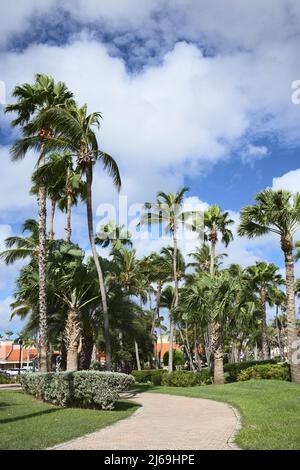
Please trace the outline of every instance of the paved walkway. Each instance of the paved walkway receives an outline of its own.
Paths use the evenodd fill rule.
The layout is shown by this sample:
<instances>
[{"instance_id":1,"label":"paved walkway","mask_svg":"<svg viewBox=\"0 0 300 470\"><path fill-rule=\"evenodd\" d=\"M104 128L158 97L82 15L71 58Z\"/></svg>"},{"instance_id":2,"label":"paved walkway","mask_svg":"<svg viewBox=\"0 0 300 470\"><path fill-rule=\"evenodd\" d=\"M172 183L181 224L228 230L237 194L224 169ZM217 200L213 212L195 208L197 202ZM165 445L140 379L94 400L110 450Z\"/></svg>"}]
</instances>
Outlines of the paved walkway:
<instances>
[{"instance_id":1,"label":"paved walkway","mask_svg":"<svg viewBox=\"0 0 300 470\"><path fill-rule=\"evenodd\" d=\"M236 447L229 442L238 425L238 420L234 411L231 407L223 403L202 399L152 393L142 393L129 398L143 406L131 417L101 430L61 445L55 446L55 449L68 450L156 450L176 450L185 449L196 450L213 449L217 450L230 449Z\"/></svg>"}]
</instances>

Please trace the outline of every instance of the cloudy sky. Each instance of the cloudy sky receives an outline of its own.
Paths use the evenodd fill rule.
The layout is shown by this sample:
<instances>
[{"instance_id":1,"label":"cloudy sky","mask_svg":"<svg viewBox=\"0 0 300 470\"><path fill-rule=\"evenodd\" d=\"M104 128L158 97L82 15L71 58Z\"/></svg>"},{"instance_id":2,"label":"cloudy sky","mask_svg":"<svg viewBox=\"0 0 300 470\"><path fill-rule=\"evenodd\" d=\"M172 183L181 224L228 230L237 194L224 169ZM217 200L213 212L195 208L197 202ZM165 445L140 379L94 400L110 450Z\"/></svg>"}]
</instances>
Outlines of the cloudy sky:
<instances>
[{"instance_id":1,"label":"cloudy sky","mask_svg":"<svg viewBox=\"0 0 300 470\"><path fill-rule=\"evenodd\" d=\"M292 83L300 77L300 2L296 0L85 0L16 0L12 2L1 2L0 30L0 79L6 86L6 102L11 102L11 90L18 83L32 81L35 73L46 73L66 82L80 103L88 103L89 109L103 112L104 121L99 136L102 148L114 156L120 166L123 182L122 196L127 196L129 204L153 200L158 190L175 191L186 185L190 187L189 202L206 205L218 202L237 222L239 209L252 201L255 192L268 186L300 190L300 106L292 103ZM20 226L26 217L36 217L36 201L29 195L30 177L36 158L32 153L22 163L10 163L9 146L19 134L10 128L10 117L3 115L3 102L0 106L0 153L1 163L0 208L0 250L7 235L20 233ZM246 265L261 259L276 262L282 269L283 263L277 240L273 236L250 242L236 236L228 251L230 261ZM9 305L13 294L14 280L20 265L7 268L0 264L0 330L20 328L19 322L9 324ZM94 183L95 209L102 203L117 203L117 196L109 180L98 167ZM87 249L87 234L83 207L79 206L74 213L74 239ZM140 255L162 245L161 239L149 243L137 242L137 248ZM56 223L56 236L64 236L64 216L59 214ZM101 213L99 209L94 222L99 223ZM194 241L182 248L189 251Z\"/></svg>"}]
</instances>

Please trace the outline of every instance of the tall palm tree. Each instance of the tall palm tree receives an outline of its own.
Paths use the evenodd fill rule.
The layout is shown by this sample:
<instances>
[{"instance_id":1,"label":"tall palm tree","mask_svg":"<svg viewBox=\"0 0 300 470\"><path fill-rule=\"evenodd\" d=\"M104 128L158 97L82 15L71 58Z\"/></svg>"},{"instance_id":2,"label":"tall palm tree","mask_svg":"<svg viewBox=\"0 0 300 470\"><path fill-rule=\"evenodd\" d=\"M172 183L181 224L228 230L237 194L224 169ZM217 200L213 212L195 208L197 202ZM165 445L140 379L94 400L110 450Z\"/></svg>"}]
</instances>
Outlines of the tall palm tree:
<instances>
[{"instance_id":1,"label":"tall palm tree","mask_svg":"<svg viewBox=\"0 0 300 470\"><path fill-rule=\"evenodd\" d=\"M263 358L266 360L270 358L268 342L268 337L266 313L266 303L272 304L273 300L272 294L277 291L278 287L284 283L282 277L278 272L278 267L273 264L271 264L264 262L258 262L254 265L248 267L246 272L248 276L249 287L259 294L259 307L261 319L262 346Z\"/></svg>"},{"instance_id":2,"label":"tall palm tree","mask_svg":"<svg viewBox=\"0 0 300 470\"><path fill-rule=\"evenodd\" d=\"M195 225L195 221L190 219L197 217L197 215L195 211L184 212L182 209L184 201L184 195L190 189L185 186L182 190L174 194L167 194L163 192L159 192L157 195L157 200L155 204L147 203L145 205L145 212L141 217L139 225L166 224L164 229L166 234L171 234L173 241L173 270L174 292L173 306L172 307L171 312L178 307L179 289L179 284L177 264L178 250L178 239L177 241L178 231L180 226L193 230ZM169 357L169 362L168 371L172 373L173 367L173 359L172 348Z\"/></svg>"},{"instance_id":3,"label":"tall palm tree","mask_svg":"<svg viewBox=\"0 0 300 470\"><path fill-rule=\"evenodd\" d=\"M136 249L130 250L124 247L122 247L117 250L113 250L113 259L116 264L116 279L130 298L131 294L139 297L143 304L147 299L146 291L147 287L147 283L145 281L145 276L141 269L141 260L137 260L136 255ZM141 365L140 361L138 344L136 339L134 336L134 342L137 366L138 370L141 370Z\"/></svg>"},{"instance_id":4,"label":"tall palm tree","mask_svg":"<svg viewBox=\"0 0 300 470\"><path fill-rule=\"evenodd\" d=\"M53 133L47 136L44 144L47 151L64 151L69 152L77 158L77 164L85 178L86 190L86 199L88 234L93 257L97 272L103 312L106 361L106 366L109 371L112 365L112 356L109 323L109 317L106 292L103 274L96 247L94 235L92 189L94 164L99 161L103 164L105 170L112 176L115 187L120 190L121 184L121 180L118 167L115 161L111 156L99 149L95 131L100 129L101 113L95 112L88 114L86 105L80 108L73 104L64 108L53 107L40 114L27 127L28 137L17 143L13 148L13 153L16 158L20 157L30 148L35 148L37 144L36 137L31 137L38 129L51 127Z\"/></svg>"},{"instance_id":5,"label":"tall palm tree","mask_svg":"<svg viewBox=\"0 0 300 470\"><path fill-rule=\"evenodd\" d=\"M79 195L83 200L85 196L85 188L80 174L79 169L74 168L72 156L66 152L64 155L57 153L53 153L48 158L46 163L41 166L34 172L33 177L34 186L32 192L36 191L40 185L44 185L47 189L47 194L51 202L50 226L49 237L50 241L54 239L54 216L57 205L62 211L66 212L66 241L70 244L72 231L71 220L72 205L77 205Z\"/></svg>"},{"instance_id":6,"label":"tall palm tree","mask_svg":"<svg viewBox=\"0 0 300 470\"><path fill-rule=\"evenodd\" d=\"M216 205L212 205L204 213L204 241L208 240L210 243L210 275L214 277L216 268L216 245L220 234L221 236L221 241L227 247L230 242L233 238L232 232L229 228L234 222L229 216L229 212L222 212L220 206ZM214 337L219 344L218 334L221 330L220 326L216 323L208 324L208 336L210 344L211 351L216 350L216 346L212 343ZM213 354L209 361L210 365L213 363L214 357Z\"/></svg>"},{"instance_id":7,"label":"tall palm tree","mask_svg":"<svg viewBox=\"0 0 300 470\"><path fill-rule=\"evenodd\" d=\"M25 130L31 121L38 117L46 110L50 108L62 107L69 103L73 102L73 95L62 82L55 83L52 77L46 75L38 74L33 84L26 83L15 87L13 91L12 96L16 99L16 103L7 106L5 111L16 113L17 117L11 122L14 127L21 127L25 139L29 137L33 138L35 142L32 147L39 151L38 165L44 164L47 153L43 143L46 138L52 135L52 127L50 122L47 127L43 126L37 127L34 134L30 133L30 130ZM38 192L39 232L39 329L39 350L40 370L46 372L48 367L48 349L46 281L45 273L46 271L46 187L40 186ZM17 146L13 146L11 154L14 161L24 157L27 152L28 147L24 146L24 152L17 152L15 151L18 146L24 140L22 139L17 142Z\"/></svg>"},{"instance_id":8,"label":"tall palm tree","mask_svg":"<svg viewBox=\"0 0 300 470\"><path fill-rule=\"evenodd\" d=\"M255 198L257 204L244 207L241 211L241 220L238 232L241 236L245 235L251 238L264 235L270 233L274 233L280 237L281 248L285 257L286 279L287 316L288 350L292 381L300 384L300 363L293 358L297 348L297 334L295 308L295 289L293 247L293 237L300 223L300 192L293 195L288 191L267 189L258 193Z\"/></svg>"},{"instance_id":9,"label":"tall palm tree","mask_svg":"<svg viewBox=\"0 0 300 470\"><path fill-rule=\"evenodd\" d=\"M218 239L219 235L221 235L221 240L223 244L227 247L230 242L233 238L232 232L228 227L235 222L229 218L229 212L222 212L220 207L217 205L213 205L208 208L204 213L204 217L205 239L210 242L210 274L214 276L215 270L216 256L215 252Z\"/></svg>"}]
</instances>

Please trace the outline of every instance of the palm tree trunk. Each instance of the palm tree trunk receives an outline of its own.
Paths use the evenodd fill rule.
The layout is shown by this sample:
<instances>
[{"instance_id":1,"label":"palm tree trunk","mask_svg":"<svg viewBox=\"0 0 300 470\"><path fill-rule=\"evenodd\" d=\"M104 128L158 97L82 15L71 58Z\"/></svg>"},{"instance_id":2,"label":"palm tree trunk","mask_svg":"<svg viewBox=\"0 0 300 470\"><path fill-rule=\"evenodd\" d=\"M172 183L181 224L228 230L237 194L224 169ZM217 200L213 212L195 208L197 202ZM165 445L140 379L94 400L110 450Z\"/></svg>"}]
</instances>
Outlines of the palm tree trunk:
<instances>
[{"instance_id":1,"label":"palm tree trunk","mask_svg":"<svg viewBox=\"0 0 300 470\"><path fill-rule=\"evenodd\" d=\"M169 349L168 368L168 373L171 373L173 370L173 342L174 328L174 324L172 315L172 311L170 309L170 328L169 345Z\"/></svg>"},{"instance_id":2,"label":"palm tree trunk","mask_svg":"<svg viewBox=\"0 0 300 470\"><path fill-rule=\"evenodd\" d=\"M161 291L162 287L161 282L158 282L157 284L156 303L155 314L154 318L154 322L152 325L151 337L153 337L154 333L155 325L155 321L158 320L159 320L160 312ZM156 368L159 369L160 367L160 363L158 355L157 341L157 337L156 335L155 344L155 358Z\"/></svg>"},{"instance_id":3,"label":"palm tree trunk","mask_svg":"<svg viewBox=\"0 0 300 470\"><path fill-rule=\"evenodd\" d=\"M78 350L80 341L81 331L81 327L78 312L75 308L70 308L68 312L68 316L65 328L65 340L67 351L67 371L78 371Z\"/></svg>"},{"instance_id":4,"label":"palm tree trunk","mask_svg":"<svg viewBox=\"0 0 300 470\"><path fill-rule=\"evenodd\" d=\"M172 303L172 307L170 313L170 337L168 367L168 371L170 374L173 370L173 341L174 329L173 310L177 308L178 304L178 286L177 263L177 250L178 252L177 243L177 228L175 222L173 233L173 246L174 250L173 255L173 266L174 288L174 298Z\"/></svg>"},{"instance_id":5,"label":"palm tree trunk","mask_svg":"<svg viewBox=\"0 0 300 470\"><path fill-rule=\"evenodd\" d=\"M136 360L137 366L137 368L140 372L141 368L139 353L138 345L135 339L134 341L135 347Z\"/></svg>"},{"instance_id":6,"label":"palm tree trunk","mask_svg":"<svg viewBox=\"0 0 300 470\"><path fill-rule=\"evenodd\" d=\"M213 276L214 276L215 272L215 254L216 244L215 240L212 240L211 243L211 247L210 264L210 275Z\"/></svg>"},{"instance_id":7,"label":"palm tree trunk","mask_svg":"<svg viewBox=\"0 0 300 470\"><path fill-rule=\"evenodd\" d=\"M294 262L292 250L293 243L290 241L290 246L285 249L283 249L285 257L286 279L286 286L287 308L287 330L288 350L288 354L291 371L291 378L294 383L300 384L300 372L299 349L297 338L297 334L295 310L295 289L294 285L295 281L294 276Z\"/></svg>"},{"instance_id":8,"label":"palm tree trunk","mask_svg":"<svg viewBox=\"0 0 300 470\"><path fill-rule=\"evenodd\" d=\"M72 201L72 194L69 190L67 196L67 205L66 224L67 224L66 229L66 239L67 243L70 243L71 241L71 232L72 234L71 225L71 219Z\"/></svg>"},{"instance_id":9,"label":"palm tree trunk","mask_svg":"<svg viewBox=\"0 0 300 470\"><path fill-rule=\"evenodd\" d=\"M109 319L107 301L103 274L99 260L94 238L93 220L92 199L92 167L93 166L89 165L86 171L87 193L86 206L87 204L87 211L88 229L89 237L92 253L96 268L97 272L100 292L102 303L103 316L105 345L106 365L107 370L111 370L112 366L112 356L111 343L109 323Z\"/></svg>"},{"instance_id":10,"label":"palm tree trunk","mask_svg":"<svg viewBox=\"0 0 300 470\"><path fill-rule=\"evenodd\" d=\"M260 309L262 324L262 347L263 357L264 361L269 359L269 351L267 333L266 312L266 293L264 288L260 288Z\"/></svg>"},{"instance_id":11,"label":"palm tree trunk","mask_svg":"<svg viewBox=\"0 0 300 470\"><path fill-rule=\"evenodd\" d=\"M223 355L224 355L223 348L222 328L219 323L215 322L212 329L212 340L214 347L213 351L214 353L214 384L224 384L225 382L224 376Z\"/></svg>"},{"instance_id":12,"label":"palm tree trunk","mask_svg":"<svg viewBox=\"0 0 300 470\"><path fill-rule=\"evenodd\" d=\"M50 223L49 234L49 240L54 240L54 221L56 206L56 201L57 200L53 199L51 201L51 209L50 218L49 225Z\"/></svg>"},{"instance_id":13,"label":"palm tree trunk","mask_svg":"<svg viewBox=\"0 0 300 470\"><path fill-rule=\"evenodd\" d=\"M87 370L90 368L92 356L94 341L93 337L92 335L88 335L83 332L82 339L82 350L79 357L79 369L82 370Z\"/></svg>"},{"instance_id":14,"label":"palm tree trunk","mask_svg":"<svg viewBox=\"0 0 300 470\"><path fill-rule=\"evenodd\" d=\"M46 187L40 187L38 191L38 202L39 224L39 297L39 366L40 372L47 372L48 368L48 333L47 310L46 278L46 217L47 213L46 208Z\"/></svg>"}]
</instances>

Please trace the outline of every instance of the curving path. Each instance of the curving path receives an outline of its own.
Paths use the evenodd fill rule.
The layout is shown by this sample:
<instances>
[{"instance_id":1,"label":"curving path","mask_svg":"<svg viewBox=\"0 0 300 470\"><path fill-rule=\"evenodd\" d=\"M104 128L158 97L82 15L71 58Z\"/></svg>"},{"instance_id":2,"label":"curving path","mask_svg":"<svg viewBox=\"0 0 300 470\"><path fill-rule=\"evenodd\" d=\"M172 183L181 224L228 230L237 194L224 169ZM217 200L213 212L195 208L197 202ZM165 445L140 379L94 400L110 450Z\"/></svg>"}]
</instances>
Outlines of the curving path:
<instances>
[{"instance_id":1,"label":"curving path","mask_svg":"<svg viewBox=\"0 0 300 470\"><path fill-rule=\"evenodd\" d=\"M226 404L210 400L154 393L143 393L129 397L143 406L131 417L101 430L54 447L54 449L69 450L156 450L178 450L182 449L199 450L209 449L222 450L237 448L229 442L238 426L238 419L233 409Z\"/></svg>"}]
</instances>

